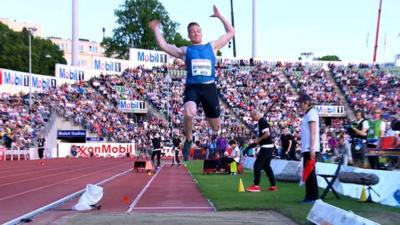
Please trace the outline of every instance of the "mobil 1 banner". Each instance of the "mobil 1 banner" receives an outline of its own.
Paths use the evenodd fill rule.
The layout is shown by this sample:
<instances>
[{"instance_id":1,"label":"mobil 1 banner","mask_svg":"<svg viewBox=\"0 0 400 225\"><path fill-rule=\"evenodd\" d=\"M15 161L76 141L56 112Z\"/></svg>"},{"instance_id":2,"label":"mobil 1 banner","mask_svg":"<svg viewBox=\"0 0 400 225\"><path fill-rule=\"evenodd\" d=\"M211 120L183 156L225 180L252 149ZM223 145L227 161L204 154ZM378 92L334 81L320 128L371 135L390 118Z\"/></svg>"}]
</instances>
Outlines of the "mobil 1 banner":
<instances>
[{"instance_id":1,"label":"mobil 1 banner","mask_svg":"<svg viewBox=\"0 0 400 225\"><path fill-rule=\"evenodd\" d=\"M148 111L148 109L146 104L144 101L130 100L119 100L119 110L120 110L126 113L147 113Z\"/></svg>"},{"instance_id":2,"label":"mobil 1 banner","mask_svg":"<svg viewBox=\"0 0 400 225\"><path fill-rule=\"evenodd\" d=\"M65 83L69 83L69 84L83 81L87 81L91 79L93 77L100 74L100 72L90 69L83 68L81 67L71 66L60 64L56 64L55 71L55 75L58 81L58 85L61 85Z\"/></svg>"},{"instance_id":3,"label":"mobil 1 banner","mask_svg":"<svg viewBox=\"0 0 400 225\"><path fill-rule=\"evenodd\" d=\"M110 58L102 57L94 57L92 63L92 67L91 67L94 71L106 73L116 74L120 74L125 70L130 67L131 67L131 65L130 61L126 60Z\"/></svg>"},{"instance_id":4,"label":"mobil 1 banner","mask_svg":"<svg viewBox=\"0 0 400 225\"><path fill-rule=\"evenodd\" d=\"M86 139L86 130L58 130L57 133L57 139L65 142L76 143L85 143Z\"/></svg>"},{"instance_id":5,"label":"mobil 1 banner","mask_svg":"<svg viewBox=\"0 0 400 225\"><path fill-rule=\"evenodd\" d=\"M30 93L30 87L32 92L39 92L41 93L47 90L52 89L57 87L57 79L51 76L40 75L36 74L31 74L24 72L17 71L6 69L0 68L0 92L14 94L22 92L23 93Z\"/></svg>"},{"instance_id":6,"label":"mobil 1 banner","mask_svg":"<svg viewBox=\"0 0 400 225\"><path fill-rule=\"evenodd\" d=\"M132 65L137 66L141 65L145 67L146 68L151 68L155 66L161 66L165 64L171 63L173 61L171 57L169 55L162 51L149 50L145 49L131 48L129 50L129 59L131 64L132 62Z\"/></svg>"},{"instance_id":7,"label":"mobil 1 banner","mask_svg":"<svg viewBox=\"0 0 400 225\"><path fill-rule=\"evenodd\" d=\"M316 109L316 110L320 117L345 117L346 115L345 108L344 106L326 105L317 105L313 107Z\"/></svg>"}]
</instances>

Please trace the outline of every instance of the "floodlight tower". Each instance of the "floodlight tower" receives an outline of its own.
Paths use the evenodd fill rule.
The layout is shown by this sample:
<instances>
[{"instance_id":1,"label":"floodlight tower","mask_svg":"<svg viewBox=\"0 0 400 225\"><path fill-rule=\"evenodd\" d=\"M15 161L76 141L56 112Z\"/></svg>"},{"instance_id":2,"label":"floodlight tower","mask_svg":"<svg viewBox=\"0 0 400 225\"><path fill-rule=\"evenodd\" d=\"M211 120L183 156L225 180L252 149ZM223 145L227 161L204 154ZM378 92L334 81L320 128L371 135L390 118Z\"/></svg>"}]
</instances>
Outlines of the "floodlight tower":
<instances>
[{"instance_id":1,"label":"floodlight tower","mask_svg":"<svg viewBox=\"0 0 400 225\"><path fill-rule=\"evenodd\" d=\"M256 0L253 0L252 3L253 3L252 6L252 58L255 59L256 59L257 56L256 47L257 49L256 44Z\"/></svg>"},{"instance_id":2,"label":"floodlight tower","mask_svg":"<svg viewBox=\"0 0 400 225\"><path fill-rule=\"evenodd\" d=\"M79 66L79 34L78 36L79 30L79 25L78 0L72 0L72 65L75 66Z\"/></svg>"}]
</instances>

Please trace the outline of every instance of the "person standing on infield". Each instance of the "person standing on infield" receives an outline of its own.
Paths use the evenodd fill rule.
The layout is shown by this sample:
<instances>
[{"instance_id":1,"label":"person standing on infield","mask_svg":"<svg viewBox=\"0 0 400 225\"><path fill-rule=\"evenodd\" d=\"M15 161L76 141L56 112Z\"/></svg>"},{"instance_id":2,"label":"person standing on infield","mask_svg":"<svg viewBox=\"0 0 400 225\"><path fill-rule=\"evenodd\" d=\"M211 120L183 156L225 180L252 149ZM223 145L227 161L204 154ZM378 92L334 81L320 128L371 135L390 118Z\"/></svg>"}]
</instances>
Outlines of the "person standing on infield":
<instances>
[{"instance_id":1,"label":"person standing on infield","mask_svg":"<svg viewBox=\"0 0 400 225\"><path fill-rule=\"evenodd\" d=\"M302 119L301 128L301 150L303 157L303 168L306 168L307 161L311 159L315 160L319 157L320 145L320 139L319 118L318 114L316 110L313 106L312 100L306 93L301 93L299 96L298 101L302 110L305 112ZM311 203L319 198L317 178L314 166L310 173L305 182L305 199L301 202L307 203Z\"/></svg>"},{"instance_id":2,"label":"person standing on infield","mask_svg":"<svg viewBox=\"0 0 400 225\"><path fill-rule=\"evenodd\" d=\"M283 131L280 138L281 142L282 152L281 151L282 158L289 160L295 160L295 148L293 148L293 145L294 139L290 132L288 127L284 127Z\"/></svg>"},{"instance_id":3,"label":"person standing on infield","mask_svg":"<svg viewBox=\"0 0 400 225\"><path fill-rule=\"evenodd\" d=\"M271 186L267 189L270 191L274 191L278 190L276 183L274 174L272 169L270 165L275 147L274 148L273 140L271 136L271 132L270 127L267 120L262 117L261 113L257 110L250 111L251 120L258 122L258 138L254 139L254 144L259 145L260 149L257 154L256 159L253 166L254 174L254 185L248 187L245 191L252 192L261 192L261 187L259 186L261 177L261 171L264 170L269 180Z\"/></svg>"},{"instance_id":4,"label":"person standing on infield","mask_svg":"<svg viewBox=\"0 0 400 225\"><path fill-rule=\"evenodd\" d=\"M215 58L216 52L228 43L235 36L235 31L233 27L220 13L215 4L213 8L214 14L210 17L216 17L223 23L226 33L216 40L203 45L202 40L202 30L199 24L195 22L190 22L187 28L188 36L192 45L179 48L166 42L160 31L160 22L156 20L150 21L149 26L153 32L158 46L164 51L170 55L184 60L186 65L187 75L183 99L184 129L186 137L183 148L183 155L185 160L188 159L190 148L192 144L193 122L193 118L197 112L197 106L201 103L204 109L205 115L212 129L212 139L216 138L219 132L221 126L220 117L220 110L218 94L215 82Z\"/></svg>"}]
</instances>

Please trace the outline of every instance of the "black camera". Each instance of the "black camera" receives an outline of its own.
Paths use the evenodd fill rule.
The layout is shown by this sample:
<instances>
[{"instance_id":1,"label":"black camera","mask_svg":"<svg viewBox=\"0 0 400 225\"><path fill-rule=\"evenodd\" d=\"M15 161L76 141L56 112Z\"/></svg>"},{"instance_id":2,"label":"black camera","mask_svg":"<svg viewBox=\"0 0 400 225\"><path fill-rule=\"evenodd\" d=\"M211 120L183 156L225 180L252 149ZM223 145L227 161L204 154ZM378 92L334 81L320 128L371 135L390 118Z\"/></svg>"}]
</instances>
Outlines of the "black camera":
<instances>
[{"instance_id":1,"label":"black camera","mask_svg":"<svg viewBox=\"0 0 400 225\"><path fill-rule=\"evenodd\" d=\"M357 127L358 124L354 122L351 124L344 125L344 129L345 128L347 133L351 136L355 135L355 130L354 132L353 127Z\"/></svg>"},{"instance_id":2,"label":"black camera","mask_svg":"<svg viewBox=\"0 0 400 225\"><path fill-rule=\"evenodd\" d=\"M400 129L400 119L396 119L391 122L391 126L392 130L397 131L399 131Z\"/></svg>"}]
</instances>

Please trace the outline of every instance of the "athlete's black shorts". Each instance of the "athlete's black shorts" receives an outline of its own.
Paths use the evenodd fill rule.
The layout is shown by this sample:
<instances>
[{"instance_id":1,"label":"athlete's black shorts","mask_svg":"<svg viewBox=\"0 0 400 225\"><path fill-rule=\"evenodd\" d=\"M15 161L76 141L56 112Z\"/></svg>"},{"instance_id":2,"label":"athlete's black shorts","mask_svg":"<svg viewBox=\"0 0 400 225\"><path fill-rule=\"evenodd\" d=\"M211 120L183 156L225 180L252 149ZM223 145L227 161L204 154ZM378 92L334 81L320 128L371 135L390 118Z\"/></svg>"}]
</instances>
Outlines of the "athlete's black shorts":
<instances>
[{"instance_id":1,"label":"athlete's black shorts","mask_svg":"<svg viewBox=\"0 0 400 225\"><path fill-rule=\"evenodd\" d=\"M184 95L184 103L191 101L195 102L197 106L198 106L200 102L203 107L205 114L207 118L218 118L220 115L220 110L218 92L215 83L210 83L212 84L188 84L185 86Z\"/></svg>"}]
</instances>

